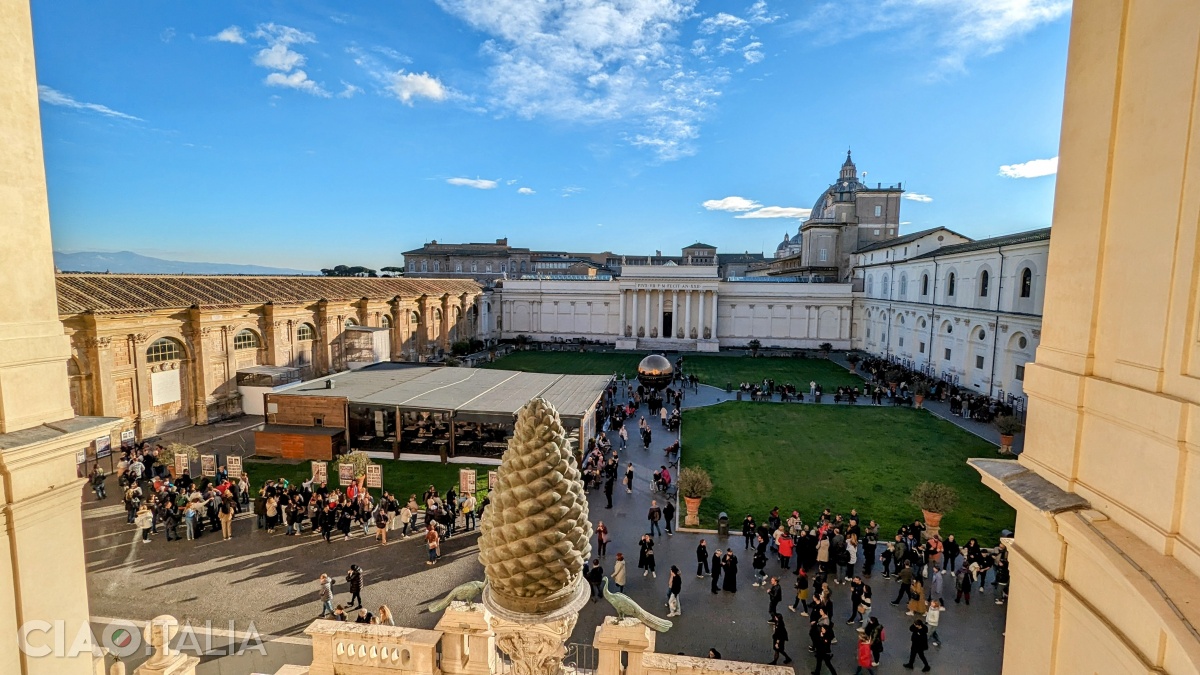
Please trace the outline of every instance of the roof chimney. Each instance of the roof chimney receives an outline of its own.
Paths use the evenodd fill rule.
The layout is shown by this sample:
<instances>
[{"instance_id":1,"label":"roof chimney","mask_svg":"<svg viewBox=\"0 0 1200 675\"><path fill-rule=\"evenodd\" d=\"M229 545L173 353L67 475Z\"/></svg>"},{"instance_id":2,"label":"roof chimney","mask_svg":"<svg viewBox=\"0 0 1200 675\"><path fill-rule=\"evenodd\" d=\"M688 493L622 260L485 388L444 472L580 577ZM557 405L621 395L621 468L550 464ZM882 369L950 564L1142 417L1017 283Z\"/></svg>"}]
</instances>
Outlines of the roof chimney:
<instances>
[{"instance_id":1,"label":"roof chimney","mask_svg":"<svg viewBox=\"0 0 1200 675\"><path fill-rule=\"evenodd\" d=\"M498 245L502 245L507 246L508 242L507 237L503 238L499 238L495 240Z\"/></svg>"}]
</instances>

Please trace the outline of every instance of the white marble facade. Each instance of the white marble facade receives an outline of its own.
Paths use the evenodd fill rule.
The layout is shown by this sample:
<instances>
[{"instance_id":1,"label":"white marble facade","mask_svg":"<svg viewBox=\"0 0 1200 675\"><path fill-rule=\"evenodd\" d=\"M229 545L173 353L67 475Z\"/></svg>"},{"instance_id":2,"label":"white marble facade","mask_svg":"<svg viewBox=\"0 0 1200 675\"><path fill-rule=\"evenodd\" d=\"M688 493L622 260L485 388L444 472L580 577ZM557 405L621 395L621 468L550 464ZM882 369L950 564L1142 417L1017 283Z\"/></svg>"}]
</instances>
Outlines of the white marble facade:
<instances>
[{"instance_id":1,"label":"white marble facade","mask_svg":"<svg viewBox=\"0 0 1200 675\"><path fill-rule=\"evenodd\" d=\"M849 349L852 299L851 284L816 284L758 281L723 281L717 277L717 266L625 266L621 277L607 280L537 279L508 280L496 292L502 307L493 330L505 339L524 334L539 340L583 338L613 343L622 348L714 351L719 347L741 347L756 338L766 347L814 348L827 341L839 349Z\"/></svg>"}]
</instances>

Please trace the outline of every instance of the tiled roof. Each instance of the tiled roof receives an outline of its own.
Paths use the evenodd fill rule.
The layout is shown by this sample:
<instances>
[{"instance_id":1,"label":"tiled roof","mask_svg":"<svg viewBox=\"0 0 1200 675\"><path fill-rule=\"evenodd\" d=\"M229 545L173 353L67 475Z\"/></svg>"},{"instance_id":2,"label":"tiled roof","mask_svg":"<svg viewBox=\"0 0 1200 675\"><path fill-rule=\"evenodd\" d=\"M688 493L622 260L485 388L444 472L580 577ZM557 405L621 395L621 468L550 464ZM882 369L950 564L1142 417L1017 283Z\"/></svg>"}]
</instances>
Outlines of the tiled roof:
<instances>
[{"instance_id":1,"label":"tiled roof","mask_svg":"<svg viewBox=\"0 0 1200 675\"><path fill-rule=\"evenodd\" d=\"M910 260L925 259L973 251L1040 241L1049 240L1052 228L1042 228L1002 236L945 246L923 254L908 259Z\"/></svg>"},{"instance_id":2,"label":"tiled roof","mask_svg":"<svg viewBox=\"0 0 1200 675\"><path fill-rule=\"evenodd\" d=\"M711 245L699 242L697 242L689 246L685 247L685 249L691 249L700 248L711 249L715 249L716 247Z\"/></svg>"},{"instance_id":3,"label":"tiled roof","mask_svg":"<svg viewBox=\"0 0 1200 675\"><path fill-rule=\"evenodd\" d=\"M59 314L75 314L90 311L98 313L127 313L190 307L217 307L260 304L268 302L285 303L311 302L323 299L335 301L354 300L363 298L388 299L398 296L410 298L428 295L475 293L481 291L478 283L465 279L360 278L304 276L148 275L118 274L57 274L56 278Z\"/></svg>"},{"instance_id":4,"label":"tiled roof","mask_svg":"<svg viewBox=\"0 0 1200 675\"><path fill-rule=\"evenodd\" d=\"M907 235L884 241L869 244L855 251L854 253L860 253L889 248L898 245L903 245L939 231L943 231L966 238L965 236L943 227L938 227L911 233ZM938 250L944 250L944 247Z\"/></svg>"},{"instance_id":5,"label":"tiled roof","mask_svg":"<svg viewBox=\"0 0 1200 675\"><path fill-rule=\"evenodd\" d=\"M510 247L506 245L490 244L428 244L423 247L403 252L402 255L410 256L423 255L437 256L454 255L476 255L507 256L515 254L526 254L531 251L527 248Z\"/></svg>"},{"instance_id":6,"label":"tiled roof","mask_svg":"<svg viewBox=\"0 0 1200 675\"><path fill-rule=\"evenodd\" d=\"M720 264L726 264L736 262L757 262L762 261L766 258L763 253L718 253L717 257Z\"/></svg>"}]
</instances>

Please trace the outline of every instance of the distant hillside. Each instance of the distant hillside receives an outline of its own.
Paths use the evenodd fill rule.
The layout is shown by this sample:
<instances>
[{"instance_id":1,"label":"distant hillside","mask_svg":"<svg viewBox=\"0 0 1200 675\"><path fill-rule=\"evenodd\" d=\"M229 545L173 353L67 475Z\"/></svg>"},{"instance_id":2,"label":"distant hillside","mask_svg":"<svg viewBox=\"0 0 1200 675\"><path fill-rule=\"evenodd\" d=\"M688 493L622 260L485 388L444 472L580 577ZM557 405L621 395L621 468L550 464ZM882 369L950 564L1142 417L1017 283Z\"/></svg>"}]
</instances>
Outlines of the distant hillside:
<instances>
[{"instance_id":1,"label":"distant hillside","mask_svg":"<svg viewBox=\"0 0 1200 675\"><path fill-rule=\"evenodd\" d=\"M145 256L126 251L113 253L91 252L63 253L54 251L55 266L62 272L95 272L161 274L304 275L316 275L316 271L240 264L174 261Z\"/></svg>"}]
</instances>

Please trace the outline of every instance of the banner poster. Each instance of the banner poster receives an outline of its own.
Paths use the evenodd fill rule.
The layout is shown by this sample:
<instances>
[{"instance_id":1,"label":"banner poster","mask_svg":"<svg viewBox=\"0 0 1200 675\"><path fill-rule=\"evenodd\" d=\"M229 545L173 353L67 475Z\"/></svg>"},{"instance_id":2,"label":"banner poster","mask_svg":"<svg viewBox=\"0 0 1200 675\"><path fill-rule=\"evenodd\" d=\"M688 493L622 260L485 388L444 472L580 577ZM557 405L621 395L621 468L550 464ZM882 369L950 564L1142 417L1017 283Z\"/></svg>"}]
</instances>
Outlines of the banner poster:
<instances>
[{"instance_id":1,"label":"banner poster","mask_svg":"<svg viewBox=\"0 0 1200 675\"><path fill-rule=\"evenodd\" d=\"M183 475L185 472L190 473L190 464L188 456L181 453L174 456L175 475L177 478Z\"/></svg>"},{"instance_id":2,"label":"banner poster","mask_svg":"<svg viewBox=\"0 0 1200 675\"><path fill-rule=\"evenodd\" d=\"M460 469L460 478L459 495L475 494L476 490L477 475L475 470L471 469Z\"/></svg>"},{"instance_id":3,"label":"banner poster","mask_svg":"<svg viewBox=\"0 0 1200 675\"><path fill-rule=\"evenodd\" d=\"M354 464L339 463L339 485L344 487L349 485L354 482Z\"/></svg>"},{"instance_id":4,"label":"banner poster","mask_svg":"<svg viewBox=\"0 0 1200 675\"><path fill-rule=\"evenodd\" d=\"M230 480L236 482L243 474L242 456L231 455L226 457L226 466Z\"/></svg>"},{"instance_id":5,"label":"banner poster","mask_svg":"<svg viewBox=\"0 0 1200 675\"><path fill-rule=\"evenodd\" d=\"M215 477L217 466L216 455L200 455L202 472L202 476L209 477Z\"/></svg>"},{"instance_id":6,"label":"banner poster","mask_svg":"<svg viewBox=\"0 0 1200 675\"><path fill-rule=\"evenodd\" d=\"M373 488L382 489L382 466L377 464L369 464L366 468L366 475L365 484L367 488Z\"/></svg>"},{"instance_id":7,"label":"banner poster","mask_svg":"<svg viewBox=\"0 0 1200 675\"><path fill-rule=\"evenodd\" d=\"M489 470L488 475L488 490L495 490L498 486L498 472L494 470Z\"/></svg>"},{"instance_id":8,"label":"banner poster","mask_svg":"<svg viewBox=\"0 0 1200 675\"><path fill-rule=\"evenodd\" d=\"M96 453L95 454L96 458L108 457L111 453L111 437L106 435L95 440Z\"/></svg>"},{"instance_id":9,"label":"banner poster","mask_svg":"<svg viewBox=\"0 0 1200 675\"><path fill-rule=\"evenodd\" d=\"M313 483L317 485L328 482L327 475L327 464L322 461L312 461L311 464Z\"/></svg>"},{"instance_id":10,"label":"banner poster","mask_svg":"<svg viewBox=\"0 0 1200 675\"><path fill-rule=\"evenodd\" d=\"M135 443L135 431L132 429L128 429L121 432L120 437L120 442L122 447L132 447Z\"/></svg>"}]
</instances>

